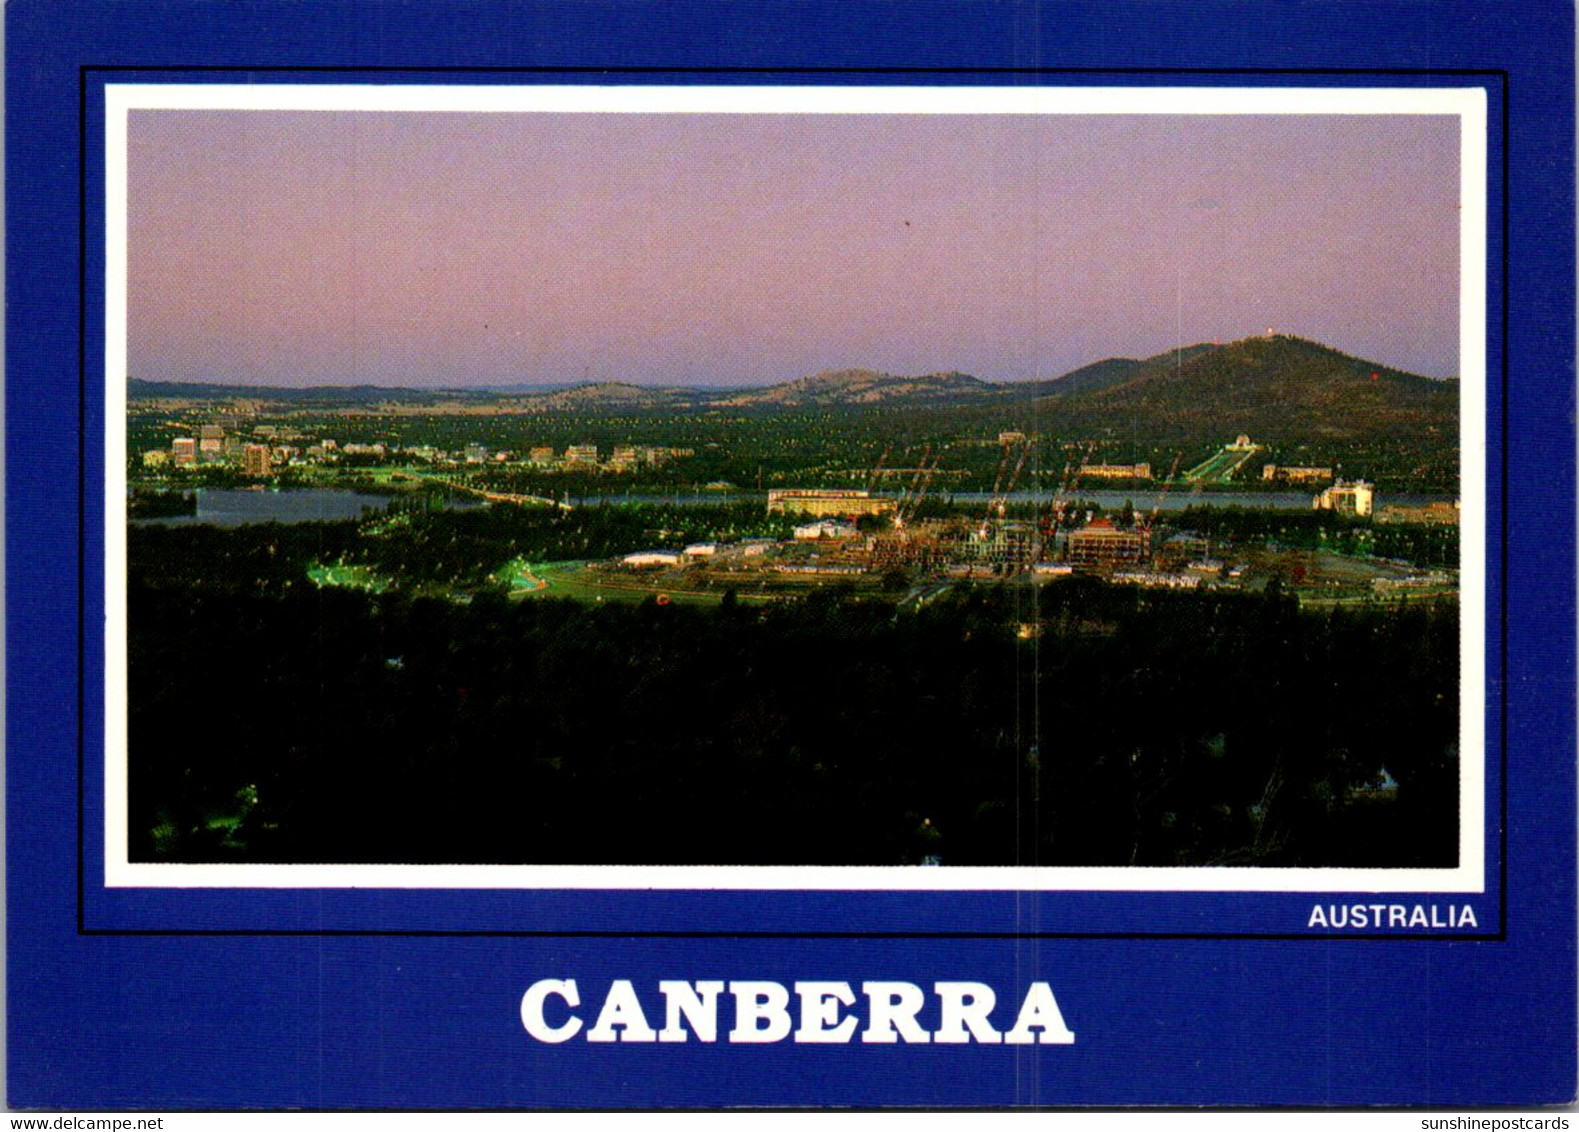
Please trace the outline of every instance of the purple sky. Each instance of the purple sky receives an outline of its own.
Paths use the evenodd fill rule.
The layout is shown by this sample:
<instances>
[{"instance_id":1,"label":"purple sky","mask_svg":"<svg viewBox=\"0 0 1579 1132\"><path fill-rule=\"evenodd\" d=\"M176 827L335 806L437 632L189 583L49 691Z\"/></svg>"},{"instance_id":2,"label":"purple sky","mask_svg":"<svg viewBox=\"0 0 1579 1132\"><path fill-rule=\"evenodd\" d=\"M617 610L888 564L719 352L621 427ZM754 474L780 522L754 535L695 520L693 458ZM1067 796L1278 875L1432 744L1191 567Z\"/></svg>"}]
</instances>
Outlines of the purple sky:
<instances>
[{"instance_id":1,"label":"purple sky","mask_svg":"<svg viewBox=\"0 0 1579 1132\"><path fill-rule=\"evenodd\" d=\"M909 375L956 368L993 381L1054 376L1108 355L1149 356L1179 343L1239 338L1271 327L1432 377L1457 375L1458 119L1446 117L994 117L137 111L130 122L130 375L146 379L293 385L352 383L435 385L596 380L755 385L856 365Z\"/></svg>"}]
</instances>

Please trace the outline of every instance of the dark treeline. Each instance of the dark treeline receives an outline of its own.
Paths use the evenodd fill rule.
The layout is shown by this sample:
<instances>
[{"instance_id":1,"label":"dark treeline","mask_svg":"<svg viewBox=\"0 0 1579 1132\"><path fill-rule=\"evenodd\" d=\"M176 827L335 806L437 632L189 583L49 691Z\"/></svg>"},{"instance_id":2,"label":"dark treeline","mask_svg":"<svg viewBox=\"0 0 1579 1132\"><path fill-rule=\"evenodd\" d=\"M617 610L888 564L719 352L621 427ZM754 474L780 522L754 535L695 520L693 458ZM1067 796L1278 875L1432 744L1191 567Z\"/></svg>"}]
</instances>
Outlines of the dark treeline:
<instances>
[{"instance_id":1,"label":"dark treeline","mask_svg":"<svg viewBox=\"0 0 1579 1132\"><path fill-rule=\"evenodd\" d=\"M833 590L769 607L591 606L556 600L515 603L486 593L469 604L284 584L273 563L355 539L354 524L190 534L183 569L164 570L134 535L130 587L130 820L135 861L857 864L1140 864L1452 866L1457 838L1457 611L1451 603L1367 607L1309 615L1281 594L1145 593L1078 579L1050 586L965 589L912 614ZM235 567L245 584L212 582Z\"/></svg>"}]
</instances>

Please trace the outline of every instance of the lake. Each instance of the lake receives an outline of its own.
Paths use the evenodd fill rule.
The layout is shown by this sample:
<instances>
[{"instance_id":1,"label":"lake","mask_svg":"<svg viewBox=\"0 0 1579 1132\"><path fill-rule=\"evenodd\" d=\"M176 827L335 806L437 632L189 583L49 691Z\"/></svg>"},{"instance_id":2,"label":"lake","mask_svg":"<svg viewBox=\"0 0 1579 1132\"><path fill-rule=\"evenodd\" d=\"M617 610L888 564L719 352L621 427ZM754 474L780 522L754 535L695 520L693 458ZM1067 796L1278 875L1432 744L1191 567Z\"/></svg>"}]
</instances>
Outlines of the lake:
<instances>
[{"instance_id":1,"label":"lake","mask_svg":"<svg viewBox=\"0 0 1579 1132\"><path fill-rule=\"evenodd\" d=\"M393 497L347 490L321 489L291 491L196 489L197 514L146 519L135 522L173 526L208 524L223 527L272 522L287 523L357 519L386 508ZM1314 492L1204 492L1196 495L1186 490L1170 492L1160 508L1165 512L1176 512L1198 505L1268 510L1309 511ZM570 502L576 506L633 503L697 506L749 503L766 504L764 492L680 492L669 494L626 494L573 498ZM1156 504L1156 492L1104 491L1075 491L1072 498L1094 502L1104 509L1119 509L1130 501L1138 511L1148 511ZM1453 496L1439 495L1380 495L1378 503L1418 506L1431 502L1452 502ZM934 493L932 497L964 506L986 506L992 495L987 492ZM1006 497L1010 504L1047 503L1049 494L1017 490ZM445 509L468 509L484 505L471 500L447 500Z\"/></svg>"},{"instance_id":2,"label":"lake","mask_svg":"<svg viewBox=\"0 0 1579 1132\"><path fill-rule=\"evenodd\" d=\"M370 512L384 510L392 497L345 490L260 491L198 488L195 492L197 499L196 515L169 516L135 521L145 524L176 526L208 524L223 527L272 522L287 523L357 519Z\"/></svg>"}]
</instances>

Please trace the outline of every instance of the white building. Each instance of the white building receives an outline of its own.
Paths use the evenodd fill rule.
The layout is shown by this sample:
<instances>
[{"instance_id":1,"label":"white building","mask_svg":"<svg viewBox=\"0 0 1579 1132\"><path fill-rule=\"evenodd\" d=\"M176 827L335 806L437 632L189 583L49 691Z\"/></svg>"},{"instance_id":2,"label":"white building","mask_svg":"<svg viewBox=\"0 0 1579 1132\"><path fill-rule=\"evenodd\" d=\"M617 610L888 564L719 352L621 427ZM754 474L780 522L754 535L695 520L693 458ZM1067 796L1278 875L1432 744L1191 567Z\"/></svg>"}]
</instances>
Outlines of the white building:
<instances>
[{"instance_id":1,"label":"white building","mask_svg":"<svg viewBox=\"0 0 1579 1132\"><path fill-rule=\"evenodd\" d=\"M1374 499L1373 486L1367 482L1359 480L1349 482L1339 479L1313 499L1312 510L1326 510L1361 517L1369 516L1373 513Z\"/></svg>"},{"instance_id":2,"label":"white building","mask_svg":"<svg viewBox=\"0 0 1579 1132\"><path fill-rule=\"evenodd\" d=\"M794 539L801 540L845 539L857 537L858 531L854 524L833 519L824 519L815 522L794 526Z\"/></svg>"},{"instance_id":3,"label":"white building","mask_svg":"<svg viewBox=\"0 0 1579 1132\"><path fill-rule=\"evenodd\" d=\"M622 564L628 567L637 568L675 566L679 564L682 556L680 552L663 550L650 550L628 554L623 557Z\"/></svg>"}]
</instances>

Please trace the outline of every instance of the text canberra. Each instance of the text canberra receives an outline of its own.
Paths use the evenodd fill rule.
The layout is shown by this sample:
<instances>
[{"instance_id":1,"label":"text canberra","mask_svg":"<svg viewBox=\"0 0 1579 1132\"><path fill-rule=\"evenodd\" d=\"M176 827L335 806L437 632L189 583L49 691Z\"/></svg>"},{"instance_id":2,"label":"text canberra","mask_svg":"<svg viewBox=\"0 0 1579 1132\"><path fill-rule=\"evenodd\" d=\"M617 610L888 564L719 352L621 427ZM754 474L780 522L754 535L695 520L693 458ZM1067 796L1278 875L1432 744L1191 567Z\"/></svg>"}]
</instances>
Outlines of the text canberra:
<instances>
[{"instance_id":1,"label":"text canberra","mask_svg":"<svg viewBox=\"0 0 1579 1132\"><path fill-rule=\"evenodd\" d=\"M1074 1040L1048 982L1032 982L1021 998L1012 1028L1002 1032L991 1020L998 997L992 987L980 982L935 982L931 1002L921 985L899 981L869 981L860 983L861 1007L850 983L839 981L797 981L788 987L775 981L740 980L727 983L727 994L733 1003L732 1022L725 1039L732 1043L770 1043L790 1039L798 1043L848 1043L858 1034L862 1043L1072 1044ZM588 1042L714 1042L719 1040L719 1000L726 992L725 981L660 981L656 987L662 999L663 1028L655 1030L631 980L615 980L609 985L590 1029L581 1013L582 998L576 979L543 979L531 984L520 1001L520 1017L527 1034L541 1042L560 1043L582 1035Z\"/></svg>"}]
</instances>

